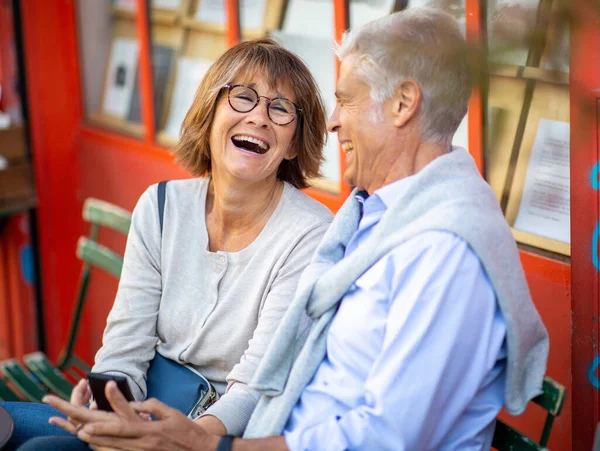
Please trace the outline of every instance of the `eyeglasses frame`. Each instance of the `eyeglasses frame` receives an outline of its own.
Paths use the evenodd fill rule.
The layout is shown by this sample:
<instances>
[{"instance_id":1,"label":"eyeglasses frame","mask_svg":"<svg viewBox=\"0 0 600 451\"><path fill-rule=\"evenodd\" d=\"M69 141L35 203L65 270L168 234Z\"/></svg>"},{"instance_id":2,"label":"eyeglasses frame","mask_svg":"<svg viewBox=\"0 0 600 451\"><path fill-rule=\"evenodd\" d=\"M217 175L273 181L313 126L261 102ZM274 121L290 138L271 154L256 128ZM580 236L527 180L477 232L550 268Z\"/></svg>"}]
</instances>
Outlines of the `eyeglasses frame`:
<instances>
[{"instance_id":1,"label":"eyeglasses frame","mask_svg":"<svg viewBox=\"0 0 600 451\"><path fill-rule=\"evenodd\" d=\"M235 111L241 113L248 113L256 108L259 105L261 97L262 98L266 99L267 114L270 120L275 124L281 126L289 125L301 114L303 110L290 100L284 97L279 96L272 99L266 96L259 95L257 91L253 88L249 86L242 84L224 84L223 89L228 88L228 102L231 108ZM237 87L242 87L247 88L253 91L256 95L257 99L254 105L247 111L241 111L237 109L232 105L230 95L231 97L231 90ZM282 124L275 122L271 117L269 108L272 101L278 100L278 99L287 101L294 105L296 112L290 121L286 123Z\"/></svg>"}]
</instances>

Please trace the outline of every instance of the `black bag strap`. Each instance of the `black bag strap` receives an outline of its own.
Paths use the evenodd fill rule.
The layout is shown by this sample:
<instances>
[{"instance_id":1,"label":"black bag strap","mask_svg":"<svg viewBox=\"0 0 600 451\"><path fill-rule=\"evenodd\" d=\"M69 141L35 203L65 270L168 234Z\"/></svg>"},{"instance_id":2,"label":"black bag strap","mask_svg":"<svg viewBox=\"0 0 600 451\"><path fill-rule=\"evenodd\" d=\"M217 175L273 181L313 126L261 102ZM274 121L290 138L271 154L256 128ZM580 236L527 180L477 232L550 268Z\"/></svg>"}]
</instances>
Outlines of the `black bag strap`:
<instances>
[{"instance_id":1,"label":"black bag strap","mask_svg":"<svg viewBox=\"0 0 600 451\"><path fill-rule=\"evenodd\" d=\"M160 232L162 238L163 229L164 215L164 211L166 196L166 186L169 180L159 182L157 192L158 207L159 215Z\"/></svg>"}]
</instances>

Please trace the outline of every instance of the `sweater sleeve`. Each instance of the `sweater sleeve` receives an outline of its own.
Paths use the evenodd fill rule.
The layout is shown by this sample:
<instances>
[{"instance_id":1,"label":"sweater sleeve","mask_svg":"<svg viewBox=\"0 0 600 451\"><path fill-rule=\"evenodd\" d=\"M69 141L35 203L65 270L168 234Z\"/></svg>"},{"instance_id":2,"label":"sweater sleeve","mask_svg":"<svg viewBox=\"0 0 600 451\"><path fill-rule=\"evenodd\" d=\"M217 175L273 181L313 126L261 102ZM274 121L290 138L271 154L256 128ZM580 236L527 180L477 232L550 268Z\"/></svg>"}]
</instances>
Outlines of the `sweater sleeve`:
<instances>
[{"instance_id":1,"label":"sweater sleeve","mask_svg":"<svg viewBox=\"0 0 600 451\"><path fill-rule=\"evenodd\" d=\"M212 415L218 418L224 425L229 435L241 436L246 427L259 399L259 394L247 385L255 371L268 346L279 323L292 300L301 274L308 264L315 250L328 227L330 223L324 222L309 231L299 240L280 269L270 289L260 313L257 326L247 348L238 364L234 366L227 378L228 388L226 392L204 415Z\"/></svg>"},{"instance_id":2,"label":"sweater sleeve","mask_svg":"<svg viewBox=\"0 0 600 451\"><path fill-rule=\"evenodd\" d=\"M114 304L109 314L103 337L103 344L95 358L94 372L124 375L128 379L131 390L136 400L143 400L146 395L146 372L154 355L157 342L156 327L162 288L160 262L160 231L156 196L157 188L155 184L142 194L132 214L132 221L127 240L122 272Z\"/></svg>"}]
</instances>

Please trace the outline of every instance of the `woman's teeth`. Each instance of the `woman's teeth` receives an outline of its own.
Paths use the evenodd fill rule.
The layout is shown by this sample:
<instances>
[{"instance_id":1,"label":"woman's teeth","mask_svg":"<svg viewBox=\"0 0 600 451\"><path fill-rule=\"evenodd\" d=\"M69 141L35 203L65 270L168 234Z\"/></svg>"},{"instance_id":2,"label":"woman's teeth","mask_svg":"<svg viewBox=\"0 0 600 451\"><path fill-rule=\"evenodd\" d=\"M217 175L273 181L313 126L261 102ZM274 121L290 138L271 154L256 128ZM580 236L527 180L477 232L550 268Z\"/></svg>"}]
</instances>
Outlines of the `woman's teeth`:
<instances>
[{"instance_id":1,"label":"woman's teeth","mask_svg":"<svg viewBox=\"0 0 600 451\"><path fill-rule=\"evenodd\" d=\"M269 149L269 144L262 140L257 138L245 135L237 135L231 138L236 146L253 152L261 154L267 152Z\"/></svg>"}]
</instances>

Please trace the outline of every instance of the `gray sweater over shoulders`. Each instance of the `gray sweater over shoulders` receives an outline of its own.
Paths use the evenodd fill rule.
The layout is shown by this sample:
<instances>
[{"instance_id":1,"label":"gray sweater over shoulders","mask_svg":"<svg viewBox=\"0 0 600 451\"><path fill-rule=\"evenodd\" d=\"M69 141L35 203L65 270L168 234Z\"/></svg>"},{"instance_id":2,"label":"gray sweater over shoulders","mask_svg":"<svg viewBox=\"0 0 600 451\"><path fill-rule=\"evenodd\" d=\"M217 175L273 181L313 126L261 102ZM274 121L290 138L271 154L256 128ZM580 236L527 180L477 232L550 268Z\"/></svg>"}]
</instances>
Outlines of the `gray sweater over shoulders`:
<instances>
[{"instance_id":1,"label":"gray sweater over shoulders","mask_svg":"<svg viewBox=\"0 0 600 451\"><path fill-rule=\"evenodd\" d=\"M493 286L507 329L507 361L505 399L508 412L517 415L523 412L529 400L540 394L549 350L548 334L531 299L516 244L492 190L480 175L471 156L464 149L456 148L451 152L437 158L412 177L410 185L386 212L367 239L349 257L344 257L346 247L357 228L360 218L360 206L354 195L350 196L339 211L315 253L298 286L294 300L288 309L250 385L263 394L243 436L249 438L280 435L304 388L309 382L325 356L327 333L338 304L355 281L384 255L402 243L418 234L432 230L441 230L453 233L467 242L479 258Z\"/></svg>"},{"instance_id":2,"label":"gray sweater over shoulders","mask_svg":"<svg viewBox=\"0 0 600 451\"><path fill-rule=\"evenodd\" d=\"M223 421L229 434L241 435L258 400L258 394L248 386L277 326L293 297L300 275L306 266L332 219L332 214L327 208L286 183L278 205L262 231L252 244L238 252L209 252L205 217L205 203L209 178L194 179L171 181L167 186L163 235L161 240L157 202L157 185L151 186L140 198L134 210L126 248L123 269L114 305L109 315L101 349L97 353L93 371L125 375L129 379L135 399L140 400L146 397L146 372L156 349L162 355L178 362L191 364L210 380L223 397L206 412Z\"/></svg>"}]
</instances>

